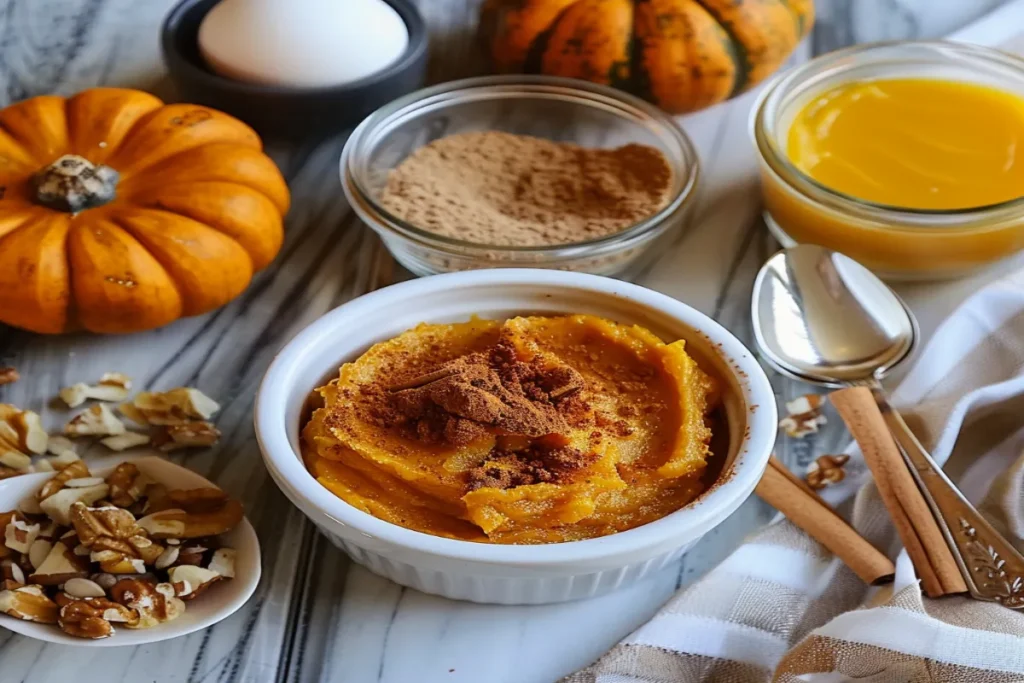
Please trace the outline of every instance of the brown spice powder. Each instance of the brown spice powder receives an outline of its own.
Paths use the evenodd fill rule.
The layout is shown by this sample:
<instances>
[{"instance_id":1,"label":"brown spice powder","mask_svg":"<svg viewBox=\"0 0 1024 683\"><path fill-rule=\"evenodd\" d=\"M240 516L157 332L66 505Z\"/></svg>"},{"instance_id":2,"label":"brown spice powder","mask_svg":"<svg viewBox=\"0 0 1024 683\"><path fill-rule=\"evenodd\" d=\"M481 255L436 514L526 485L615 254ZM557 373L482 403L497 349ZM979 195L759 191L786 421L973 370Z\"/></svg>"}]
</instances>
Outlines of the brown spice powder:
<instances>
[{"instance_id":1,"label":"brown spice powder","mask_svg":"<svg viewBox=\"0 0 1024 683\"><path fill-rule=\"evenodd\" d=\"M513 346L502 340L486 352L469 354L449 362L425 375L393 386L376 399L376 421L383 426L414 426L416 437L429 442L467 443L484 433L484 426L494 427L504 433L536 438L566 432L569 426L560 409L571 405L572 394L583 388L583 377L567 366L519 360Z\"/></svg>"},{"instance_id":2,"label":"brown spice powder","mask_svg":"<svg viewBox=\"0 0 1024 683\"><path fill-rule=\"evenodd\" d=\"M368 411L363 418L383 428L396 428L407 437L427 443L468 444L494 430L501 435L526 438L518 447L510 449L505 441L493 450L482 464L467 473L467 491L488 485L503 488L541 482L557 482L583 468L595 455L568 446L565 434L592 410L582 398L585 381L579 372L550 358L520 359L513 344L502 338L486 351L464 355L415 377L399 377L391 386L367 385L362 390Z\"/></svg>"},{"instance_id":3,"label":"brown spice powder","mask_svg":"<svg viewBox=\"0 0 1024 683\"><path fill-rule=\"evenodd\" d=\"M656 213L668 203L673 177L668 161L658 149L634 143L614 149L591 149L572 144L494 131L453 134L421 147L390 172L386 186L380 198L381 205L395 215L416 226L444 236L492 246L536 246L566 244L598 238L619 232Z\"/></svg>"}]
</instances>

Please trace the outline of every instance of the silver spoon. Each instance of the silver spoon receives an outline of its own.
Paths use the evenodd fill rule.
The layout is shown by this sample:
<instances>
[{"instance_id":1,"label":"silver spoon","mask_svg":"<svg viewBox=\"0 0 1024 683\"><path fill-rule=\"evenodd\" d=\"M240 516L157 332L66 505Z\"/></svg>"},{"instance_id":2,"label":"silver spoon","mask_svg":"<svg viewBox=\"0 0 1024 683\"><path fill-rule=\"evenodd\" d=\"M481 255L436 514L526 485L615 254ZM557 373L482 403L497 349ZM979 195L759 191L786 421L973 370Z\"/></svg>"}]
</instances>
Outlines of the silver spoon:
<instances>
[{"instance_id":1,"label":"silver spoon","mask_svg":"<svg viewBox=\"0 0 1024 683\"><path fill-rule=\"evenodd\" d=\"M815 245L799 245L773 255L760 270L754 284L752 300L753 329L756 343L765 361L784 375L814 384L832 387L859 385L868 386L936 518L972 596L1024 610L1024 557L983 518L938 466L886 398L879 380L911 355L920 335L913 315L894 292L863 266L850 258Z\"/></svg>"}]
</instances>

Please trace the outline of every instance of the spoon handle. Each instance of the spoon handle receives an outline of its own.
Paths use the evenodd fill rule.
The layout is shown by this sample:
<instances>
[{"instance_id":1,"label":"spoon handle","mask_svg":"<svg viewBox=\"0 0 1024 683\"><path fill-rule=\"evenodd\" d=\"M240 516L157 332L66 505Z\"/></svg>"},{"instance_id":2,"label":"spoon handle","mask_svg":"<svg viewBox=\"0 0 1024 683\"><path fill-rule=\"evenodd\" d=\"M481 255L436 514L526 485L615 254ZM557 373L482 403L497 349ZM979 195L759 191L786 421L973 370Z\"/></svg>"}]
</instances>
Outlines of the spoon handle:
<instances>
[{"instance_id":1,"label":"spoon handle","mask_svg":"<svg viewBox=\"0 0 1024 683\"><path fill-rule=\"evenodd\" d=\"M977 599L997 602L1013 609L1024 609L1024 557L983 516L963 495L928 453L899 414L889 403L880 388L873 388L872 392L885 421L908 463L910 470L922 491L954 555L970 594Z\"/></svg>"}]
</instances>

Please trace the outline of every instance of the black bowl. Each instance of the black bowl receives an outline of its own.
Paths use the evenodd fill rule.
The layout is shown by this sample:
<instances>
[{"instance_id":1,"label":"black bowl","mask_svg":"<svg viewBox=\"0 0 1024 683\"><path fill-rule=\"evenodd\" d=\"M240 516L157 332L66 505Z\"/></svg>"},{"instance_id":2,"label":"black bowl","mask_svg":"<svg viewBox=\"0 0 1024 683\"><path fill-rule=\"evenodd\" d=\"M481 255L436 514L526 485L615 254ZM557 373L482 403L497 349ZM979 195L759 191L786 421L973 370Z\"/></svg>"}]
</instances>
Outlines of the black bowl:
<instances>
[{"instance_id":1,"label":"black bowl","mask_svg":"<svg viewBox=\"0 0 1024 683\"><path fill-rule=\"evenodd\" d=\"M206 64L199 51L197 36L202 19L219 0L182 0L165 18L161 32L162 51L168 69L182 99L215 108L233 115L251 125L262 135L276 137L303 137L328 134L355 126L367 115L385 103L421 87L425 78L427 51L427 31L423 19L410 0L385 0L400 16L408 28L409 40L405 53L388 67L363 79L337 86L309 88L260 85L230 79L215 73Z\"/></svg>"}]
</instances>

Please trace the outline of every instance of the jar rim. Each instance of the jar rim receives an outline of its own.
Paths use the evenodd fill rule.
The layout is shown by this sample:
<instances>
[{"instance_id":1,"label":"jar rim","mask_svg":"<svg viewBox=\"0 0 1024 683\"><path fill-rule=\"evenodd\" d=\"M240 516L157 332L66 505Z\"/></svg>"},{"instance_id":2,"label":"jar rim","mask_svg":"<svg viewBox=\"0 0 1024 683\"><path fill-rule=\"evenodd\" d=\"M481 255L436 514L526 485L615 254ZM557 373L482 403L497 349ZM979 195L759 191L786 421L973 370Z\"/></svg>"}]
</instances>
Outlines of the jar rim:
<instances>
[{"instance_id":1,"label":"jar rim","mask_svg":"<svg viewBox=\"0 0 1024 683\"><path fill-rule=\"evenodd\" d=\"M936 219L952 219L951 228L980 219L1016 216L1024 211L1024 195L997 203L959 209L922 209L885 204L856 197L823 184L803 171L792 162L779 144L774 125L790 94L802 92L801 88L814 89L807 85L831 69L840 72L856 66L863 67L873 59L890 55L893 50L928 50L950 52L1014 71L1024 84L1024 59L1013 54L982 46L950 41L933 40L929 41L882 41L852 46L819 56L776 77L759 96L753 107L750 122L750 133L761 158L786 186L806 197L833 209L853 213L872 220L883 219L902 223L901 227L927 226L934 229ZM918 58L916 63L925 63L924 59Z\"/></svg>"},{"instance_id":2,"label":"jar rim","mask_svg":"<svg viewBox=\"0 0 1024 683\"><path fill-rule=\"evenodd\" d=\"M499 75L469 78L447 82L418 90L395 100L372 113L355 129L344 146L340 165L343 189L356 197L361 208L366 209L377 225L371 227L385 227L407 238L435 248L450 248L466 251L546 254L561 257L597 249L620 249L639 239L647 238L692 200L699 184L700 160L692 141L674 119L652 105L636 97L610 87L562 77L531 75ZM588 240L558 244L529 246L495 245L450 237L421 228L395 215L380 205L364 182L357 166L359 160L366 157L365 146L381 135L381 131L437 100L462 96L510 93L518 87L520 95L547 94L576 98L580 104L616 109L623 118L625 113L638 117L664 134L683 161L681 167L671 161L673 173L679 177L679 187L664 206L653 214L617 232Z\"/></svg>"}]
</instances>

